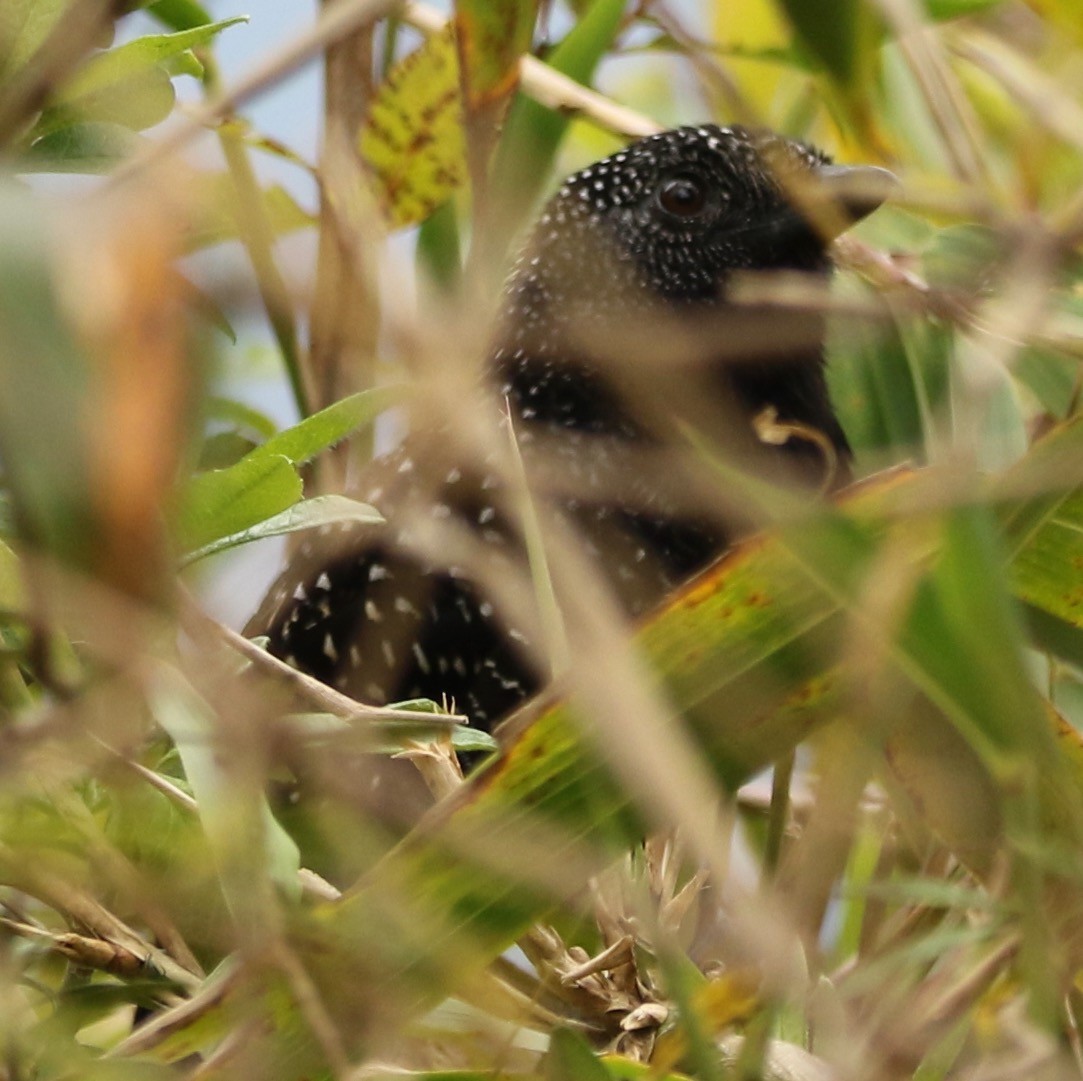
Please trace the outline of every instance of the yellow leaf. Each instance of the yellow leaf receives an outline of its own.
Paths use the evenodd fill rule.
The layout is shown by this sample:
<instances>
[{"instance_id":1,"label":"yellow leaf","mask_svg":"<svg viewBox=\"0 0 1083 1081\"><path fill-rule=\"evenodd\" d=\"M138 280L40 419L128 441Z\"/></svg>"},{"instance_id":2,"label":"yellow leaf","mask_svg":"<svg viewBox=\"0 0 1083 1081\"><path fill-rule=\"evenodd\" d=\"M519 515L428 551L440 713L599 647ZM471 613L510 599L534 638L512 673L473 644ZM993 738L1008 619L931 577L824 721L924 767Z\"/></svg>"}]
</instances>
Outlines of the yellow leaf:
<instances>
[{"instance_id":1,"label":"yellow leaf","mask_svg":"<svg viewBox=\"0 0 1083 1081\"><path fill-rule=\"evenodd\" d=\"M379 90L360 132L360 152L371 170L378 198L393 228L422 222L464 182L466 171L457 55L451 30L432 37L395 67Z\"/></svg>"}]
</instances>

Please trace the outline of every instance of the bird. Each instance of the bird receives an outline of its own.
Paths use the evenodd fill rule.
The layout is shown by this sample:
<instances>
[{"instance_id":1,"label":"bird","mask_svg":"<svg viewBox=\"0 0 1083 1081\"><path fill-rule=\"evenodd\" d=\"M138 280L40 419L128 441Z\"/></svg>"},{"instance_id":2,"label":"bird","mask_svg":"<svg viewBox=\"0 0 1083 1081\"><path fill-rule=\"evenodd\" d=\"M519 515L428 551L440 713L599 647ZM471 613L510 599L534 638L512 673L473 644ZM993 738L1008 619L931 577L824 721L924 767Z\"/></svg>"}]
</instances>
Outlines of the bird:
<instances>
[{"instance_id":1,"label":"bird","mask_svg":"<svg viewBox=\"0 0 1083 1081\"><path fill-rule=\"evenodd\" d=\"M561 520L629 620L640 617L725 551L735 532L722 516L696 505L696 484L679 482L665 455L690 431L701 433L755 471L780 471L812 490L836 488L848 478L851 450L831 402L826 379L822 312L787 320L783 311L734 303L731 289L743 274L808 274L824 281L831 273L830 242L890 197L895 178L879 167L839 165L806 143L757 129L703 123L647 136L568 177L543 208L506 280L481 380L516 439L526 470L554 481L544 506ZM428 515L477 545L486 561L525 571L529 537L512 511L507 475L484 461L441 460L442 437L409 432L400 447L373 462L357 494L385 512L384 525L327 527L302 542L244 632L266 636L270 653L358 700L378 706L419 698L449 702L476 727L489 731L547 683L536 630L515 623L466 565L411 545L409 523ZM428 462L429 483L420 482L421 462Z\"/></svg>"}]
</instances>

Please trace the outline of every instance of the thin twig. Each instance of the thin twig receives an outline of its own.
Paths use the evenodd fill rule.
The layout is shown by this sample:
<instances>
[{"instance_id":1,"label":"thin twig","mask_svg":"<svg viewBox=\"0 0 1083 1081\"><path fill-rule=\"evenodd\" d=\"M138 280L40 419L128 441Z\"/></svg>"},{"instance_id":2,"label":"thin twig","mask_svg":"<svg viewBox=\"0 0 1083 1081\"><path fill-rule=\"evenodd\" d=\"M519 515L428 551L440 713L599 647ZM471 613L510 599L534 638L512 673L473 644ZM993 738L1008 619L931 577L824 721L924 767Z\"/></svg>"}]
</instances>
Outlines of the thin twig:
<instances>
[{"instance_id":1,"label":"thin twig","mask_svg":"<svg viewBox=\"0 0 1083 1081\"><path fill-rule=\"evenodd\" d=\"M648 117L586 87L531 56L525 54L520 61L521 90L541 104L558 111L576 113L607 130L632 137L646 136L660 131L662 126ZM423 3L409 2L403 5L402 20L427 35L437 34L446 28L447 21L441 12Z\"/></svg>"},{"instance_id":2,"label":"thin twig","mask_svg":"<svg viewBox=\"0 0 1083 1081\"><path fill-rule=\"evenodd\" d=\"M218 138L235 191L235 208L240 237L254 270L258 290L270 327L281 352L299 415L305 418L311 411L311 396L305 382L296 321L289 291L274 259L274 232L263 196L243 138L230 124L218 127ZM208 57L205 61L205 86L212 97L219 89L216 64Z\"/></svg>"},{"instance_id":3,"label":"thin twig","mask_svg":"<svg viewBox=\"0 0 1083 1081\"><path fill-rule=\"evenodd\" d=\"M408 721L416 725L421 717L416 711L391 709L371 706L358 702L316 679L292 667L225 625L207 615L186 592L180 590L181 604L180 614L182 626L190 633L206 632L224 643L258 667L287 683L296 694L321 709L347 720L380 721ZM466 723L465 716L450 714L424 714L425 723L452 725Z\"/></svg>"},{"instance_id":4,"label":"thin twig","mask_svg":"<svg viewBox=\"0 0 1083 1081\"><path fill-rule=\"evenodd\" d=\"M375 355L380 324L374 250L385 229L368 191L369 180L361 157L357 135L367 114L373 91L373 29L367 24L329 46L325 59L323 143L320 158L320 195L316 281L309 315L310 346L307 371L315 408L321 408L355 391L367 389L376 383ZM345 482L350 455L363 459L372 447L372 433L367 434L368 445L354 443L335 449L320 462L319 482L323 490L340 490ZM323 0L322 8L332 8L344 0Z\"/></svg>"},{"instance_id":5,"label":"thin twig","mask_svg":"<svg viewBox=\"0 0 1083 1081\"><path fill-rule=\"evenodd\" d=\"M191 990L200 984L200 975L183 966L167 953L149 943L127 924L92 897L62 878L40 867L29 866L0 846L0 861L20 868L18 875L13 875L9 880L16 879L18 887L76 921L99 938L129 952L170 980L187 990Z\"/></svg>"}]
</instances>

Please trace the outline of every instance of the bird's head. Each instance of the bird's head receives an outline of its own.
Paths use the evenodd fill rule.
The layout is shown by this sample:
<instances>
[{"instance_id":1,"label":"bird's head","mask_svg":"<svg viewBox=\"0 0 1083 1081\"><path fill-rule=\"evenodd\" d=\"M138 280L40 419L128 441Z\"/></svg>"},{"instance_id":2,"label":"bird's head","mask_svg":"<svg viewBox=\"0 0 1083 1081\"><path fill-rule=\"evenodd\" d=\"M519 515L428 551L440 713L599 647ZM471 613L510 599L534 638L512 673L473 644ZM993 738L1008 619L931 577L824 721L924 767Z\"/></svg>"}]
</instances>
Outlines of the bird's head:
<instances>
[{"instance_id":1,"label":"bird's head","mask_svg":"<svg viewBox=\"0 0 1083 1081\"><path fill-rule=\"evenodd\" d=\"M705 125L679 128L645 138L569 177L544 209L508 282L494 362L503 390L525 418L597 432L636 432L629 414L647 407L684 415L712 400L753 415L770 406L782 417L826 429L841 453L847 444L832 412L822 374L824 325L819 312L761 310L727 303L727 291L734 275L745 272L828 272L830 241L882 203L896 183L890 172L874 167L833 165L827 156L802 143L746 128Z\"/></svg>"},{"instance_id":2,"label":"bird's head","mask_svg":"<svg viewBox=\"0 0 1083 1081\"><path fill-rule=\"evenodd\" d=\"M815 271L827 268L827 247L833 238L881 204L896 182L888 171L874 167L833 165L825 155L801 142L740 127L700 126L679 128L642 139L568 178L543 212L528 251L535 267L570 276L581 296L596 291L600 300L611 287L614 298L632 284L656 297L679 302L717 299L732 271Z\"/></svg>"}]
</instances>

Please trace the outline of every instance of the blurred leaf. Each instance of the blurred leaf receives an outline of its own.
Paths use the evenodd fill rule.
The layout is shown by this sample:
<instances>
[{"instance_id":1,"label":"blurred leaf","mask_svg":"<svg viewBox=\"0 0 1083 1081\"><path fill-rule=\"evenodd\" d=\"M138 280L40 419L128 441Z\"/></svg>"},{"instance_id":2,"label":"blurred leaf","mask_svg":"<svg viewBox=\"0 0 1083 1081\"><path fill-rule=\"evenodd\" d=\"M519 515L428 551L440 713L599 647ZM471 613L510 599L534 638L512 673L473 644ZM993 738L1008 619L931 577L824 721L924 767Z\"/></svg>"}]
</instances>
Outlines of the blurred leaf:
<instances>
[{"instance_id":1,"label":"blurred leaf","mask_svg":"<svg viewBox=\"0 0 1083 1081\"><path fill-rule=\"evenodd\" d=\"M231 344L237 344L237 336L231 323L214 297L204 290L198 287L187 278L180 277L180 291L193 313L200 317L227 338Z\"/></svg>"},{"instance_id":2,"label":"blurred leaf","mask_svg":"<svg viewBox=\"0 0 1083 1081\"><path fill-rule=\"evenodd\" d=\"M482 730L464 725L460 725L452 728L452 747L459 753L489 753L499 750L499 744L492 735Z\"/></svg>"},{"instance_id":3,"label":"blurred leaf","mask_svg":"<svg viewBox=\"0 0 1083 1081\"><path fill-rule=\"evenodd\" d=\"M302 501L248 529L222 537L211 543L186 553L181 565L187 565L210 555L260 539L292 533L325 525L346 524L375 524L383 522L383 517L371 506L337 495L325 495Z\"/></svg>"},{"instance_id":4,"label":"blurred leaf","mask_svg":"<svg viewBox=\"0 0 1083 1081\"><path fill-rule=\"evenodd\" d=\"M713 0L710 6L711 40L731 58L727 64L727 71L736 84L744 100L749 101L759 116L772 116L772 107L777 101L780 84L788 73L787 63L778 63L776 57L792 52L792 31L779 0L749 0L736 4L723 0Z\"/></svg>"},{"instance_id":5,"label":"blurred leaf","mask_svg":"<svg viewBox=\"0 0 1083 1081\"><path fill-rule=\"evenodd\" d=\"M452 292L459 281L461 270L461 252L457 213L453 200L449 200L438 208L422 223L418 233L417 256L419 266L424 267L429 280L445 291Z\"/></svg>"},{"instance_id":6,"label":"blurred leaf","mask_svg":"<svg viewBox=\"0 0 1083 1081\"><path fill-rule=\"evenodd\" d=\"M518 83L518 63L521 56L530 50L537 9L537 0L518 0L497 4L484 0L456 0L454 24L461 68L465 104L468 111L478 111L495 102L500 102L513 92Z\"/></svg>"},{"instance_id":7,"label":"blurred leaf","mask_svg":"<svg viewBox=\"0 0 1083 1081\"><path fill-rule=\"evenodd\" d=\"M372 421L400 397L397 388L380 388L352 395L274 435L231 467L193 476L181 490L174 521L183 549L202 555L244 542L253 527L293 506L302 496L302 483L294 467L308 461Z\"/></svg>"},{"instance_id":8,"label":"blurred leaf","mask_svg":"<svg viewBox=\"0 0 1083 1081\"><path fill-rule=\"evenodd\" d=\"M200 818L209 839L234 917L242 920L251 907L253 887L269 878L288 896L296 896L299 889L297 874L300 864L298 848L271 813L257 785L251 785L247 794L235 775L238 770L237 756L222 755L223 730L214 711L175 670L161 666L156 673L151 699L154 716L171 737L181 757L187 779L198 805Z\"/></svg>"},{"instance_id":9,"label":"blurred leaf","mask_svg":"<svg viewBox=\"0 0 1083 1081\"><path fill-rule=\"evenodd\" d=\"M261 454L248 456L230 468L195 475L181 490L175 517L176 529L182 545L187 550L197 550L224 538L244 531L292 506L302 497L302 483L290 459L278 454Z\"/></svg>"},{"instance_id":10,"label":"blurred leaf","mask_svg":"<svg viewBox=\"0 0 1083 1081\"><path fill-rule=\"evenodd\" d=\"M223 174L207 174L200 177L197 194L200 210L194 231L187 241L186 248L196 250L239 238L240 230L233 208L234 190L232 178ZM271 185L262 190L265 215L270 227L276 236L313 226L316 218L300 206L286 189L280 185Z\"/></svg>"},{"instance_id":11,"label":"blurred leaf","mask_svg":"<svg viewBox=\"0 0 1083 1081\"><path fill-rule=\"evenodd\" d=\"M71 103L128 82L149 70L193 48L208 44L224 29L248 21L248 16L238 16L169 34L150 35L139 38L98 54L86 62L79 71L64 87L61 96L64 101Z\"/></svg>"},{"instance_id":12,"label":"blurred leaf","mask_svg":"<svg viewBox=\"0 0 1083 1081\"><path fill-rule=\"evenodd\" d=\"M506 236L515 231L521 216L540 196L550 176L556 151L568 128L569 117L543 106L520 92L513 101L496 154L492 182L494 197L507 203L496 226ZM612 44L623 18L625 6L624 0L593 0L588 10L562 40L545 57L547 65L585 85L590 85L597 66Z\"/></svg>"},{"instance_id":13,"label":"blurred leaf","mask_svg":"<svg viewBox=\"0 0 1083 1081\"><path fill-rule=\"evenodd\" d=\"M25 64L51 31L73 0L5 0L0 6L0 75L6 78Z\"/></svg>"},{"instance_id":14,"label":"blurred leaf","mask_svg":"<svg viewBox=\"0 0 1083 1081\"><path fill-rule=\"evenodd\" d=\"M91 122L116 124L138 132L163 121L172 110L176 98L171 79L174 74L202 75L202 68L190 48L206 44L225 28L248 20L242 16L170 34L146 36L94 55L54 95L29 136L30 141L40 140L74 124Z\"/></svg>"},{"instance_id":15,"label":"blurred leaf","mask_svg":"<svg viewBox=\"0 0 1083 1081\"><path fill-rule=\"evenodd\" d=\"M18 159L19 172L88 173L107 173L121 161L133 154L143 143L129 126L106 121L77 121L36 139Z\"/></svg>"},{"instance_id":16,"label":"blurred leaf","mask_svg":"<svg viewBox=\"0 0 1083 1081\"><path fill-rule=\"evenodd\" d=\"M997 580L1005 561L997 550L991 515L982 509L966 508L947 513L941 553L928 581L920 586L915 596L910 625L904 630L901 644L923 670L922 687L977 750L982 751L995 778L1019 764L1019 755L1044 753L1051 758L1051 734L1036 693L1022 662L1020 619L1004 591L989 588L989 583Z\"/></svg>"},{"instance_id":17,"label":"blurred leaf","mask_svg":"<svg viewBox=\"0 0 1083 1081\"><path fill-rule=\"evenodd\" d=\"M0 541L0 609L7 613L21 612L25 602L25 592L22 573L18 557L8 545Z\"/></svg>"},{"instance_id":18,"label":"blurred leaf","mask_svg":"<svg viewBox=\"0 0 1083 1081\"><path fill-rule=\"evenodd\" d=\"M930 17L936 20L944 20L968 15L979 14L1001 4L1004 0L923 0L925 8Z\"/></svg>"},{"instance_id":19,"label":"blurred leaf","mask_svg":"<svg viewBox=\"0 0 1083 1081\"><path fill-rule=\"evenodd\" d=\"M1075 398L1079 373L1079 360L1051 349L1031 347L1022 351L1012 367L1012 376L1033 395L1044 411L1059 420L1065 419Z\"/></svg>"},{"instance_id":20,"label":"blurred leaf","mask_svg":"<svg viewBox=\"0 0 1083 1081\"><path fill-rule=\"evenodd\" d=\"M783 534L739 546L642 625L636 640L661 674L713 765L730 784L737 784L805 737L837 705L821 676L837 632L839 605L857 605L866 572L878 549L876 517L908 483L896 474L851 496L844 519L815 520ZM1027 761L1038 768L1048 809L1058 807L1066 768L1080 771L1055 749L1054 736L1022 667L1018 623L1005 596L989 596L1000 566L988 523L980 511L950 511L943 535L945 545L916 599L907 627L890 648L899 670L941 707L1010 788L1018 779L1013 771ZM484 847L489 830L507 831L535 816L577 838L631 840L642 827L601 764L579 736L573 712L566 704L541 700L507 738L502 756L480 773L446 825L454 833L465 829ZM362 929L386 903L403 904L401 893L378 900L382 882L413 882L409 889L427 893L425 906L402 919L440 922L427 906L455 914L454 925L473 936L475 949L499 951L526 920L540 915L546 903L524 884L481 870L468 860L450 861L440 847L440 823L435 821L388 859L388 871L341 905L328 907L325 918L346 938L359 933L367 951L374 946ZM944 763L954 784L965 790L977 759L963 757ZM996 822L996 812L980 802L966 809L972 819ZM1071 817L1045 820L1071 839L1078 824ZM439 893L426 892L421 884L430 873L439 877ZM419 957L416 975L430 981L434 976Z\"/></svg>"},{"instance_id":21,"label":"blurred leaf","mask_svg":"<svg viewBox=\"0 0 1083 1081\"><path fill-rule=\"evenodd\" d=\"M1083 629L1083 491L1077 491L1048 505L1040 527L1028 535L1013 564L1013 578L1017 589L1023 591L1028 602L1078 629Z\"/></svg>"},{"instance_id":22,"label":"blurred leaf","mask_svg":"<svg viewBox=\"0 0 1083 1081\"><path fill-rule=\"evenodd\" d=\"M778 0L803 43L839 84L845 86L852 83L857 67L858 35L858 0Z\"/></svg>"},{"instance_id":23,"label":"blurred leaf","mask_svg":"<svg viewBox=\"0 0 1083 1081\"><path fill-rule=\"evenodd\" d=\"M925 246L922 263L924 275L931 287L946 290L964 290L968 293L979 294L997 279L998 269L1012 253L1004 237L986 226L965 224L939 229Z\"/></svg>"},{"instance_id":24,"label":"blurred leaf","mask_svg":"<svg viewBox=\"0 0 1083 1081\"><path fill-rule=\"evenodd\" d=\"M1051 617L1078 629L1083 629L1083 490L1078 486L1065 492L1057 491L1007 503L1000 507L1001 526L1011 561L1013 587L1020 599ZM1007 490L1048 492L1051 478L1069 478L1083 474L1083 416L1075 416L1038 441L1028 454L1005 474L1003 482Z\"/></svg>"},{"instance_id":25,"label":"blurred leaf","mask_svg":"<svg viewBox=\"0 0 1083 1081\"><path fill-rule=\"evenodd\" d=\"M581 1035L567 1028L558 1028L551 1033L549 1051L545 1058L544 1073L545 1081L610 1081L609 1075L591 1047Z\"/></svg>"},{"instance_id":26,"label":"blurred leaf","mask_svg":"<svg viewBox=\"0 0 1083 1081\"><path fill-rule=\"evenodd\" d=\"M211 15L199 4L192 0L156 0L146 5L146 12L164 24L176 30L186 30L209 24L212 20Z\"/></svg>"},{"instance_id":27,"label":"blurred leaf","mask_svg":"<svg viewBox=\"0 0 1083 1081\"><path fill-rule=\"evenodd\" d=\"M208 420L228 423L239 429L246 430L256 437L265 440L273 436L277 430L274 422L263 413L238 400L217 396L212 396L206 400L206 412Z\"/></svg>"},{"instance_id":28,"label":"blurred leaf","mask_svg":"<svg viewBox=\"0 0 1083 1081\"><path fill-rule=\"evenodd\" d=\"M889 325L873 325L861 320L831 320L828 339L828 377L833 400L862 470L881 468L887 463L910 457L925 462L929 451L948 434L941 429L948 399L948 382L954 338L951 328L934 319L916 319L903 315ZM836 287L842 295L863 295L863 288L841 278Z\"/></svg>"},{"instance_id":29,"label":"blurred leaf","mask_svg":"<svg viewBox=\"0 0 1083 1081\"><path fill-rule=\"evenodd\" d=\"M29 138L37 141L78 123L104 123L122 126L134 131L140 131L158 124L169 116L177 99L170 75L162 66L140 68L123 81L102 86L93 92L71 99L60 96L43 112L31 131Z\"/></svg>"},{"instance_id":30,"label":"blurred leaf","mask_svg":"<svg viewBox=\"0 0 1083 1081\"><path fill-rule=\"evenodd\" d=\"M293 426L274 435L252 453L250 457L283 456L295 464L303 464L358 430L372 423L378 415L401 400L402 388L392 386L372 389L354 394L333 404Z\"/></svg>"},{"instance_id":31,"label":"blurred leaf","mask_svg":"<svg viewBox=\"0 0 1083 1081\"><path fill-rule=\"evenodd\" d=\"M0 187L0 231L5 239L0 248L0 377L0 449L20 531L32 541L75 565L85 565L91 543L93 512L87 472L88 455L82 427L72 423L72 418L84 415L90 384L88 367L56 292L48 244L48 231L39 202L25 192Z\"/></svg>"},{"instance_id":32,"label":"blurred leaf","mask_svg":"<svg viewBox=\"0 0 1083 1081\"><path fill-rule=\"evenodd\" d=\"M258 446L258 441L234 431L213 433L205 438L200 448L196 471L200 472L230 468Z\"/></svg>"},{"instance_id":33,"label":"blurred leaf","mask_svg":"<svg viewBox=\"0 0 1083 1081\"><path fill-rule=\"evenodd\" d=\"M373 171L377 196L393 228L423 221L465 181L466 169L457 56L451 29L431 37L392 69L386 81L380 86L359 135L361 155Z\"/></svg>"},{"instance_id":34,"label":"blurred leaf","mask_svg":"<svg viewBox=\"0 0 1083 1081\"><path fill-rule=\"evenodd\" d=\"M1066 34L1076 46L1083 46L1083 12L1074 0L1026 0L1027 4L1059 31Z\"/></svg>"},{"instance_id":35,"label":"blurred leaf","mask_svg":"<svg viewBox=\"0 0 1083 1081\"><path fill-rule=\"evenodd\" d=\"M488 195L489 165L507 105L518 84L520 57L530 51L537 14L537 0L508 0L500 5L483 0L456 0L453 21L458 58L468 165L475 194L476 225L480 232L472 246L472 251L482 251L493 238L488 212L491 202Z\"/></svg>"}]
</instances>

